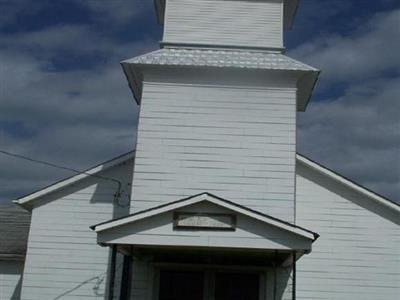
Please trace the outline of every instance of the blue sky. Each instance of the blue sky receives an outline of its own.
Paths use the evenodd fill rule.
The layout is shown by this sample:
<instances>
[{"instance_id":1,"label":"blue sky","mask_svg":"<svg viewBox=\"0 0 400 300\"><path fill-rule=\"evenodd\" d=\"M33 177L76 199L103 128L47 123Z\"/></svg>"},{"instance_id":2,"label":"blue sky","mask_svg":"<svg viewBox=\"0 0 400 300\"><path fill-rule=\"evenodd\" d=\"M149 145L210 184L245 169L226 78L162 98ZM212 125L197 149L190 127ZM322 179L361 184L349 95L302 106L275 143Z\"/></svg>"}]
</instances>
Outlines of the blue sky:
<instances>
[{"instance_id":1,"label":"blue sky","mask_svg":"<svg viewBox=\"0 0 400 300\"><path fill-rule=\"evenodd\" d=\"M162 30L156 21L152 0L60 0L54 1L0 0L0 149L76 168L83 169L133 149L138 108L134 102L118 61L157 49ZM286 33L285 43L288 55L321 69L322 74L307 112L299 114L298 150L313 159L394 200L400 201L400 31L400 3L396 0L301 0L293 30ZM0 202L6 202L71 174L67 172L0 155Z\"/></svg>"}]
</instances>

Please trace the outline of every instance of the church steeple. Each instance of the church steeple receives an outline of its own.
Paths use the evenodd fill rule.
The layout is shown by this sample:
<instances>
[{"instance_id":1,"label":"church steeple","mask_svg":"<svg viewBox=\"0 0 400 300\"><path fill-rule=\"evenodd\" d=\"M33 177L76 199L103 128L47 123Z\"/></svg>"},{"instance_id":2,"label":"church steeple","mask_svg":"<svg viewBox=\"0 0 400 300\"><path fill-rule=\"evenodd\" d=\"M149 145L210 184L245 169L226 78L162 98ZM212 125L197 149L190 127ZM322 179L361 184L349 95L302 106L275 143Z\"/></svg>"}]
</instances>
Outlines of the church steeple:
<instances>
[{"instance_id":1,"label":"church steeple","mask_svg":"<svg viewBox=\"0 0 400 300\"><path fill-rule=\"evenodd\" d=\"M135 212L201 193L208 192L248 207L290 222L294 221L295 197L296 113L305 109L318 76L319 71L282 54L283 49L282 38L284 23L287 27L292 23L294 7L297 1L265 0L166 0L165 4L158 2L159 15L164 12L164 35L161 49L138 57L123 61L122 65L136 100L141 106L139 120L135 163L132 188L131 212Z\"/></svg>"},{"instance_id":2,"label":"church steeple","mask_svg":"<svg viewBox=\"0 0 400 300\"><path fill-rule=\"evenodd\" d=\"M283 50L283 29L289 29L292 25L297 6L297 0L167 0L156 0L157 15L160 23L164 25L163 45L185 45L209 47L224 47L270 49Z\"/></svg>"}]
</instances>

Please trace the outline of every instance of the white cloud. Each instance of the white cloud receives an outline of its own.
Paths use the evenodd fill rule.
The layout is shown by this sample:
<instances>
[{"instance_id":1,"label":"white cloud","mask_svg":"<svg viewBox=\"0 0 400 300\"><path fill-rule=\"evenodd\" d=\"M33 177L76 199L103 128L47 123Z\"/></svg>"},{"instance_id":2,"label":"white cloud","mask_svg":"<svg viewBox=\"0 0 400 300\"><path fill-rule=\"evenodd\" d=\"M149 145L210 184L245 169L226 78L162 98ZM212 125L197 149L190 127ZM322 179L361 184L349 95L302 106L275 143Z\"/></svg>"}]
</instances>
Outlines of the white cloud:
<instances>
[{"instance_id":1,"label":"white cloud","mask_svg":"<svg viewBox=\"0 0 400 300\"><path fill-rule=\"evenodd\" d=\"M118 42L110 37L110 32L101 30L102 25L111 31L123 23L135 21L149 8L153 8L148 1L88 1L79 1L82 6L89 8L92 12L87 24L60 24L36 30L15 32L11 34L4 32L0 34L0 134L0 148L15 153L76 168L81 170L133 149L135 140L137 115L138 108L134 101L118 61L158 48L157 42L150 38L136 42L122 41ZM0 155L0 169L9 171L0 175L0 202L23 194L72 174L64 171ZM29 13L28 1L23 0L2 4L2 7L7 7L8 14L7 19L3 13L0 19L4 25L15 23L19 15ZM99 59L88 66L78 66L86 57ZM61 72L56 64L65 59L67 68ZM35 4L35 9L30 10L32 15L43 7ZM68 70L71 60L75 65Z\"/></svg>"},{"instance_id":2,"label":"white cloud","mask_svg":"<svg viewBox=\"0 0 400 300\"><path fill-rule=\"evenodd\" d=\"M65 25L27 33L14 34L12 39L5 35L0 36L1 49L0 56L0 125L8 122L12 125L0 127L0 148L15 153L76 168L81 170L133 149L135 140L135 134L138 108L129 89L122 70L119 64L119 60L134 56L157 47L156 42L151 40L134 43L118 43L100 34L90 27L84 26L69 26ZM10 158L0 154L0 169L9 171L0 176L1 195L0 202L7 201L12 197L19 196L62 178L73 174L28 162ZM78 55L89 54L94 51L103 52L105 58L89 69L81 68L59 72L51 67L55 56L62 54L67 55L73 52ZM14 124L19 124L29 132L21 134ZM21 184L15 184L19 177Z\"/></svg>"},{"instance_id":3,"label":"white cloud","mask_svg":"<svg viewBox=\"0 0 400 300\"><path fill-rule=\"evenodd\" d=\"M70 25L66 24L49 27L42 30L19 33L15 33L11 35L4 34L0 36L0 46L7 51L9 56L23 56L41 63L43 67L47 67L47 69L52 69L51 65L53 60L64 60L69 58L62 56L95 57L100 57L98 62L95 62L95 66L111 62L117 63L121 60L130 57L157 47L157 42L150 38L142 40L139 42L131 42L119 43L111 40L109 36L100 31L93 25ZM84 63L83 57L81 62Z\"/></svg>"},{"instance_id":4,"label":"white cloud","mask_svg":"<svg viewBox=\"0 0 400 300\"><path fill-rule=\"evenodd\" d=\"M0 36L0 42L3 47L0 51L0 120L19 122L33 132L31 136L23 137L11 130L0 131L0 145L7 150L81 169L133 149L137 110L118 61L158 47L156 41L149 40L138 43L117 43L95 28L87 25L60 25L38 31ZM305 44L290 53L301 60L320 67L323 72L319 88L329 87L333 83L341 82L352 83L342 96L311 104L307 112L300 115L299 134L299 149L306 154L381 193L396 198L400 193L399 121L400 109L399 92L400 78L381 78L388 71L398 71L400 66L398 55L400 49L398 33L399 10L387 13L378 14L366 24L345 36L326 36ZM71 174L18 160L0 156L0 169L10 170L6 176L0 176L3 201L10 195L19 195ZM125 1L101 1L81 1L107 22L126 23L139 12L128 8ZM105 58L92 68L59 72L51 71L54 58L62 52L82 55L99 53Z\"/></svg>"},{"instance_id":5,"label":"white cloud","mask_svg":"<svg viewBox=\"0 0 400 300\"><path fill-rule=\"evenodd\" d=\"M128 22L132 21L135 18L139 18L144 12L155 9L154 8L153 0L75 0L78 2L92 10L93 14L97 20L108 22L113 22L113 25L123 25Z\"/></svg>"},{"instance_id":6,"label":"white cloud","mask_svg":"<svg viewBox=\"0 0 400 300\"><path fill-rule=\"evenodd\" d=\"M299 127L298 144L301 152L380 193L400 202L400 102L399 96L400 78L399 74L400 64L399 54L400 46L399 32L400 28L400 10L379 13L347 35L327 35L306 43L293 50L291 55L320 68L322 72L316 92L320 91L324 92L318 101L311 101L306 113L299 113ZM343 83L345 87L340 96L328 96L333 86Z\"/></svg>"},{"instance_id":7,"label":"white cloud","mask_svg":"<svg viewBox=\"0 0 400 300\"><path fill-rule=\"evenodd\" d=\"M377 77L388 71L393 71L397 72L400 68L400 61L398 52L400 48L400 9L392 11L377 14L366 23L362 24L356 30L345 35L327 35L302 45L290 52L290 55L321 69L322 71L322 79L324 87L333 82L346 82L350 81Z\"/></svg>"}]
</instances>

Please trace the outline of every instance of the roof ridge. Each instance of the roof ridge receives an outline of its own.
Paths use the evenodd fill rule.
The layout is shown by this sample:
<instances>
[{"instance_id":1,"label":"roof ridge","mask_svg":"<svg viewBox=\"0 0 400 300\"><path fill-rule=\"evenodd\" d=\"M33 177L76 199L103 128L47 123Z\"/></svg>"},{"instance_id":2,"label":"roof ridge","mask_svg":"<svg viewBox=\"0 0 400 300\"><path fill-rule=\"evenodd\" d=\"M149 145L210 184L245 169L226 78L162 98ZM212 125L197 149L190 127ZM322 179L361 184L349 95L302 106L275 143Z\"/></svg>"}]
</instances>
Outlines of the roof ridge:
<instances>
[{"instance_id":1,"label":"roof ridge","mask_svg":"<svg viewBox=\"0 0 400 300\"><path fill-rule=\"evenodd\" d=\"M297 161L307 165L307 166L316 170L345 185L352 189L362 193L365 195L375 199L382 203L391 208L395 208L400 213L400 204L374 191L373 191L359 183L331 169L326 166L311 159L306 156L301 154L297 152Z\"/></svg>"},{"instance_id":2,"label":"roof ridge","mask_svg":"<svg viewBox=\"0 0 400 300\"><path fill-rule=\"evenodd\" d=\"M202 192L202 193L190 196L156 206L140 211L115 219L109 220L89 227L97 232L97 227L117 222L117 224L110 227L115 227L127 224L135 220L127 220L133 217L137 217L141 215L159 210L170 207L170 209L159 213L161 213L184 207L188 205L191 205L205 201L207 201L235 211L234 208L239 209L236 212L252 217L248 214L254 214L260 217L264 218L264 223L266 219L270 221L279 223L282 229L286 226L291 228L300 230L312 235L315 241L319 236L319 234L313 231L289 222L272 216L239 204L235 202L231 201L208 192ZM189 201L194 200L196 201L186 204L180 204L184 206L173 207L175 205ZM231 206L231 208L229 208L220 203L213 202L213 199L221 202ZM154 216L154 213L147 216L137 219L137 221L150 216ZM126 219L126 223L122 222L120 225L118 221L122 221ZM106 228L102 229L99 229L99 231L105 230ZM199 197L204 196L204 199ZM274 226L279 226L275 224Z\"/></svg>"},{"instance_id":3,"label":"roof ridge","mask_svg":"<svg viewBox=\"0 0 400 300\"><path fill-rule=\"evenodd\" d=\"M103 171L126 161L134 157L135 149L126 153L120 155L104 162L100 163L81 172L55 182L49 185L25 195L20 197L13 201L14 203L22 206L27 209L24 205L31 201L53 192L77 182L83 179L96 174L101 171Z\"/></svg>"},{"instance_id":4,"label":"roof ridge","mask_svg":"<svg viewBox=\"0 0 400 300\"><path fill-rule=\"evenodd\" d=\"M400 204L371 190L360 184L336 172L321 164L316 162L309 158L297 152L297 161L301 162L309 167L316 169L320 172L347 186L352 189L357 190L370 198L374 198L383 204L390 207L395 209L396 211L400 211ZM41 196L33 197L34 194L41 192L57 184L61 184L66 181L74 178L80 175L74 175L53 183L45 187L23 196L13 202L23 206L26 202L34 200ZM105 164L110 163L116 162L120 163L134 157L135 150L133 150L128 152L111 159L105 162L99 164L84 171L85 172L89 172L94 169ZM20 203L24 198L28 197L32 198L24 203ZM127 158L123 161L124 156ZM122 159L122 161L120 162L119 159ZM198 194L200 195L204 193Z\"/></svg>"}]
</instances>

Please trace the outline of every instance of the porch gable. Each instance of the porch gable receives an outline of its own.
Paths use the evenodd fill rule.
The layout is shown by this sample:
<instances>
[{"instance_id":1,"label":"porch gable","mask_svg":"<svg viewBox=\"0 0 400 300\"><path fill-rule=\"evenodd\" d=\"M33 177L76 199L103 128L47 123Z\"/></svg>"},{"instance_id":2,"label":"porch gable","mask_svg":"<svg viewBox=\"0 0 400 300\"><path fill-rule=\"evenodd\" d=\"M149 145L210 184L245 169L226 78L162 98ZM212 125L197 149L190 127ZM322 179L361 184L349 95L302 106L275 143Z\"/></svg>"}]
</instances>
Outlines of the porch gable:
<instances>
[{"instance_id":1,"label":"porch gable","mask_svg":"<svg viewBox=\"0 0 400 300\"><path fill-rule=\"evenodd\" d=\"M236 204L232 202L207 193L201 194L129 215L129 216L92 226L97 233L97 242L102 245L130 245L134 247L164 248L169 247L208 249L220 250L225 249L243 249L261 251L295 251L305 253L310 252L312 243L318 238L318 234L311 231Z\"/></svg>"}]
</instances>

